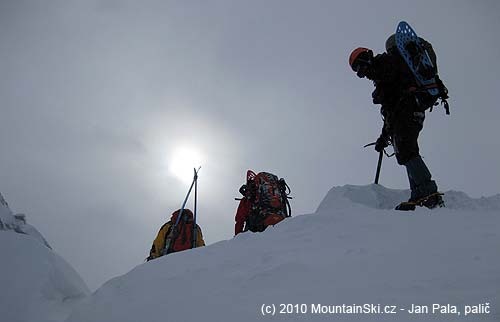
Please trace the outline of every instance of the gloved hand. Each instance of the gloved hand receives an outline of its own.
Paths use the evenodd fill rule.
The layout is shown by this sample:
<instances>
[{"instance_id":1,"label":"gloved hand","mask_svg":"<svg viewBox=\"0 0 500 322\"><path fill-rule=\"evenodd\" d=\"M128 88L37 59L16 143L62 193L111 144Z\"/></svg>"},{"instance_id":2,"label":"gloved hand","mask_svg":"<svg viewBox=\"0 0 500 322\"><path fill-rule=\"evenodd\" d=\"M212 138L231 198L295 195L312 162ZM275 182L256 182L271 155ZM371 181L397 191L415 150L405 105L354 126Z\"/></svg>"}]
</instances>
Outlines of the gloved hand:
<instances>
[{"instance_id":1,"label":"gloved hand","mask_svg":"<svg viewBox=\"0 0 500 322\"><path fill-rule=\"evenodd\" d=\"M388 146L388 141L385 137L381 136L377 139L375 146L375 150L378 152L381 152L384 148Z\"/></svg>"}]
</instances>

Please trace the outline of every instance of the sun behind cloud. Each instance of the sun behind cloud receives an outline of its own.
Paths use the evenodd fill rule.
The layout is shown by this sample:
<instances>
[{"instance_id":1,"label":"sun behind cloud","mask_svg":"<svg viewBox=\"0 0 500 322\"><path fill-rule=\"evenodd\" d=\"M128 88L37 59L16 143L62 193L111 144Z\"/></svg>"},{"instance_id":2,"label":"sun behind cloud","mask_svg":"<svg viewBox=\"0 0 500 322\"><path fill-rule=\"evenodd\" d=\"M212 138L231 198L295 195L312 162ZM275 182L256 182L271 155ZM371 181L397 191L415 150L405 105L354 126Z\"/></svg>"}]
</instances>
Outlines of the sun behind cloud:
<instances>
[{"instance_id":1,"label":"sun behind cloud","mask_svg":"<svg viewBox=\"0 0 500 322\"><path fill-rule=\"evenodd\" d=\"M169 173L181 181L185 183L189 183L192 181L194 173L193 169L198 167L202 165L203 161L203 156L199 149L192 146L179 146L174 149L168 158L168 167Z\"/></svg>"}]
</instances>

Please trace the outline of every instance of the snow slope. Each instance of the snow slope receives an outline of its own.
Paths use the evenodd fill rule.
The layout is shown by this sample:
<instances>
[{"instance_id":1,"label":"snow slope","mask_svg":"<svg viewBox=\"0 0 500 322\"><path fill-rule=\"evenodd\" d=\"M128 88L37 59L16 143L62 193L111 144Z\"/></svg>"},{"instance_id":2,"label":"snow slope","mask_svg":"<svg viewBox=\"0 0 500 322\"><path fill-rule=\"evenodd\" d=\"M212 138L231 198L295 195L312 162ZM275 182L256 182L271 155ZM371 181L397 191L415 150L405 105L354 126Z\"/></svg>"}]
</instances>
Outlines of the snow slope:
<instances>
[{"instance_id":1,"label":"snow slope","mask_svg":"<svg viewBox=\"0 0 500 322\"><path fill-rule=\"evenodd\" d=\"M459 192L448 192L445 197L448 207L434 210L418 209L414 212L398 212L390 209L398 202L407 198L409 192L387 189L380 185L335 187L329 192L314 214L292 217L260 234L244 233L231 240L221 242L202 248L169 255L141 265L124 275L110 280L92 295L87 303L74 311L67 322L124 322L239 321L243 322L272 320L291 321L492 321L500 321L500 205L499 196L472 200ZM348 305L379 304L391 311L395 305L396 314L349 314L311 313L318 305ZM439 304L455 305L461 316L450 313L411 314L406 311L412 304L423 305ZM304 313L279 314L280 304L305 304L296 308ZM465 316L465 306L484 304L480 310L490 312ZM276 316L262 316L263 304L275 305ZM295 313L296 307L289 307Z\"/></svg>"},{"instance_id":2,"label":"snow slope","mask_svg":"<svg viewBox=\"0 0 500 322\"><path fill-rule=\"evenodd\" d=\"M91 293L84 282L71 266L53 251L40 233L33 227L27 224L24 215L14 215L0 193L0 322L49 322L65 320L75 305Z\"/></svg>"}]
</instances>

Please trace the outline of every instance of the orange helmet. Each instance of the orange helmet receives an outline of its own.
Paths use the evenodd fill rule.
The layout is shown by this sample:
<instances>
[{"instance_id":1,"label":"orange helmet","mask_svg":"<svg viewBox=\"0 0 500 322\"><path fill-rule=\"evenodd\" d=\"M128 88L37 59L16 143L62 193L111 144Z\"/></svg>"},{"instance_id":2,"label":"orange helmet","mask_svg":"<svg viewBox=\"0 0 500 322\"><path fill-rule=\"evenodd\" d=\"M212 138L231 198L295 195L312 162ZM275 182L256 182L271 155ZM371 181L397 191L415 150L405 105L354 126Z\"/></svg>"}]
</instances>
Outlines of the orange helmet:
<instances>
[{"instance_id":1,"label":"orange helmet","mask_svg":"<svg viewBox=\"0 0 500 322\"><path fill-rule=\"evenodd\" d=\"M366 58L367 54L369 58L373 57L373 53L370 49L362 47L358 48L354 49L350 55L349 60L349 64L353 70L357 70L354 68L355 62L359 59L357 58L362 59L368 61L367 56Z\"/></svg>"}]
</instances>

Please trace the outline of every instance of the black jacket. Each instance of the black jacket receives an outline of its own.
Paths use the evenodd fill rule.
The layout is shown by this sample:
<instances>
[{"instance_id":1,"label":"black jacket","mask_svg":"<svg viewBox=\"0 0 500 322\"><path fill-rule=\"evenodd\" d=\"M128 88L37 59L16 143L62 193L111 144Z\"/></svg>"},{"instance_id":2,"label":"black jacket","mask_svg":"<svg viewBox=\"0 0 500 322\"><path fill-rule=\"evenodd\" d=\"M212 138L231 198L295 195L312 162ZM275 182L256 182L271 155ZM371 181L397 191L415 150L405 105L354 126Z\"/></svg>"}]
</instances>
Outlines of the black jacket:
<instances>
[{"instance_id":1,"label":"black jacket","mask_svg":"<svg viewBox=\"0 0 500 322\"><path fill-rule=\"evenodd\" d=\"M390 136L395 122L400 122L402 118L409 118L413 117L414 112L422 112L434 103L435 99L433 99L426 93L416 93L415 91L418 87L415 77L401 56L397 54L382 53L374 57L371 65L366 75L367 78L373 81L375 88L372 94L373 104L381 104L381 113L384 118L384 127L381 134L387 138Z\"/></svg>"}]
</instances>

